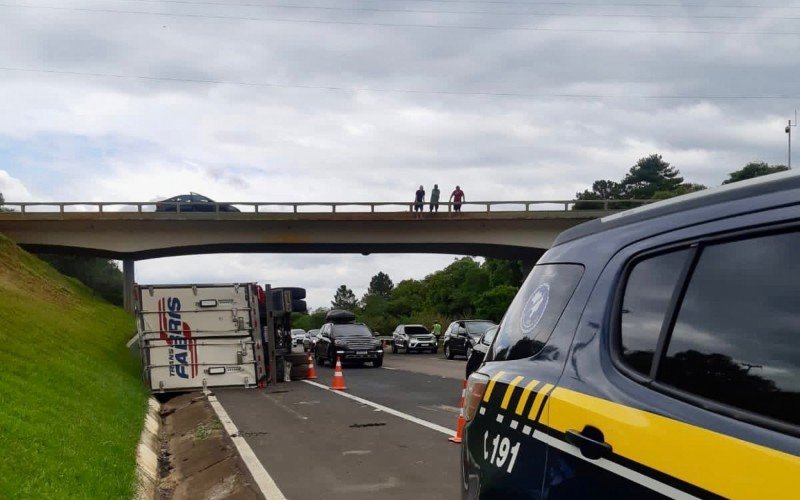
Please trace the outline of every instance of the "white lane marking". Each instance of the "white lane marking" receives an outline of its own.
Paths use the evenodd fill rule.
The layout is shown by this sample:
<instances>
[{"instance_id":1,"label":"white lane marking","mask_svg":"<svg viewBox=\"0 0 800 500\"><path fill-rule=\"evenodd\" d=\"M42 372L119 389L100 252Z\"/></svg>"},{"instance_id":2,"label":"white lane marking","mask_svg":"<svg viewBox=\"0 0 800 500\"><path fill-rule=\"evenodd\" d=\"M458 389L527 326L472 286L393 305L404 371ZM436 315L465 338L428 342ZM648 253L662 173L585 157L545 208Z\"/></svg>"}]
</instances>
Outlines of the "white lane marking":
<instances>
[{"instance_id":1,"label":"white lane marking","mask_svg":"<svg viewBox=\"0 0 800 500\"><path fill-rule=\"evenodd\" d=\"M519 424L519 422L515 420L512 420L509 425L510 425L510 428L516 430Z\"/></svg>"},{"instance_id":2,"label":"white lane marking","mask_svg":"<svg viewBox=\"0 0 800 500\"><path fill-rule=\"evenodd\" d=\"M267 500L286 500L286 498L256 456L252 449L243 437L239 436L237 428L215 396L209 395L208 399L224 428L231 438L241 457L262 493Z\"/></svg>"},{"instance_id":3,"label":"white lane marking","mask_svg":"<svg viewBox=\"0 0 800 500\"><path fill-rule=\"evenodd\" d=\"M480 407L479 409L479 413L482 415L484 415L486 411L485 407Z\"/></svg>"},{"instance_id":4,"label":"white lane marking","mask_svg":"<svg viewBox=\"0 0 800 500\"><path fill-rule=\"evenodd\" d=\"M522 433L529 436L531 434L532 430L532 429L530 426L526 425L524 427L523 425Z\"/></svg>"},{"instance_id":5,"label":"white lane marking","mask_svg":"<svg viewBox=\"0 0 800 500\"><path fill-rule=\"evenodd\" d=\"M500 414L498 414L496 418L497 423L503 424L504 416Z\"/></svg>"},{"instance_id":6,"label":"white lane marking","mask_svg":"<svg viewBox=\"0 0 800 500\"><path fill-rule=\"evenodd\" d=\"M589 460L583 456L578 448L556 438L548 435L540 431L535 430L532 437L566 453L632 481L671 498L678 499L695 499L697 498L671 486L606 459Z\"/></svg>"},{"instance_id":7,"label":"white lane marking","mask_svg":"<svg viewBox=\"0 0 800 500\"><path fill-rule=\"evenodd\" d=\"M397 368L388 367L384 366L383 368L387 370L395 371L399 371L398 370Z\"/></svg>"},{"instance_id":8,"label":"white lane marking","mask_svg":"<svg viewBox=\"0 0 800 500\"><path fill-rule=\"evenodd\" d=\"M347 451L343 451L342 454L343 456L352 455L365 455L370 454L373 452L370 450L349 450Z\"/></svg>"},{"instance_id":9,"label":"white lane marking","mask_svg":"<svg viewBox=\"0 0 800 500\"><path fill-rule=\"evenodd\" d=\"M350 399L377 409L398 417L450 436L453 436L453 430L399 411L379 404L363 398L346 393L342 391L334 391L322 384L308 380L302 380L306 383L330 392L337 395Z\"/></svg>"}]
</instances>

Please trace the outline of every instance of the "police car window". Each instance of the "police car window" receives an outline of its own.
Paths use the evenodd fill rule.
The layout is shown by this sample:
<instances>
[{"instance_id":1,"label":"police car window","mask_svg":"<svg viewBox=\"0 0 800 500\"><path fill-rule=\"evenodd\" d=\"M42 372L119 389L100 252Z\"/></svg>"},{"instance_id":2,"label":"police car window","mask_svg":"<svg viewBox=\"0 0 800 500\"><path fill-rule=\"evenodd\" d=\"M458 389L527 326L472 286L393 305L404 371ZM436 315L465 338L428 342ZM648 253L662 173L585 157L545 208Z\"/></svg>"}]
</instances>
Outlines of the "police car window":
<instances>
[{"instance_id":1,"label":"police car window","mask_svg":"<svg viewBox=\"0 0 800 500\"><path fill-rule=\"evenodd\" d=\"M495 339L493 361L519 359L535 355L544 347L578 283L583 272L583 266L571 264L536 265L509 307Z\"/></svg>"},{"instance_id":2,"label":"police car window","mask_svg":"<svg viewBox=\"0 0 800 500\"><path fill-rule=\"evenodd\" d=\"M626 284L621 312L620 338L622 359L628 366L645 375L649 374L660 333L670 301L689 251L684 250L656 256L637 262L630 273Z\"/></svg>"},{"instance_id":3,"label":"police car window","mask_svg":"<svg viewBox=\"0 0 800 500\"><path fill-rule=\"evenodd\" d=\"M658 381L714 401L800 426L800 302L800 266L796 255L800 246L800 233L795 232L711 245L703 249L681 305L665 357L659 368Z\"/></svg>"}]
</instances>

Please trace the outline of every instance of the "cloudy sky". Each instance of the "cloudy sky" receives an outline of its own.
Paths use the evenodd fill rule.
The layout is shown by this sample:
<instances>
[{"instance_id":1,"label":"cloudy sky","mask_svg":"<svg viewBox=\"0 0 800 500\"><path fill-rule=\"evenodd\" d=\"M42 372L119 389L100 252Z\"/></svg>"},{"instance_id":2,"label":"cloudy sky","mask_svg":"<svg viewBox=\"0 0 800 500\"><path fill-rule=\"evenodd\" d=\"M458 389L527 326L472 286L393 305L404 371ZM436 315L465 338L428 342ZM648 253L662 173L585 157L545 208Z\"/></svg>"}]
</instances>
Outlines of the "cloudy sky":
<instances>
[{"instance_id":1,"label":"cloudy sky","mask_svg":"<svg viewBox=\"0 0 800 500\"><path fill-rule=\"evenodd\" d=\"M458 182L472 200L569 198L599 178L619 179L638 158L658 151L691 181L714 186L750 160L786 163L786 123L800 102L800 1L752 0L548 0L414 0L20 0L0 5L0 190L8 201L81 200L155 200L194 190L222 201L340 201L409 200L417 186L437 183L448 193ZM376 271L387 271L394 280L422 276L449 263L453 256L227 255L140 261L136 273L139 282L255 280L308 287L312 306L326 305L337 285L345 283L361 294Z\"/></svg>"}]
</instances>

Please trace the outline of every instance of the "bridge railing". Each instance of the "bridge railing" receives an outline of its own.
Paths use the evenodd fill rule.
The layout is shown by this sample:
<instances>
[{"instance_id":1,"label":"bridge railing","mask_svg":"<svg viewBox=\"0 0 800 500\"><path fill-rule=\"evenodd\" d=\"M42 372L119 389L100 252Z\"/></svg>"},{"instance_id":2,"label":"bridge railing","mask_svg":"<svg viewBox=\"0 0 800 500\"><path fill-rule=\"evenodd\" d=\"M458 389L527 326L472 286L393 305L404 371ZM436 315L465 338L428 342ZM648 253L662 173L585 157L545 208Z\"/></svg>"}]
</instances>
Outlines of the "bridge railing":
<instances>
[{"instance_id":1,"label":"bridge railing","mask_svg":"<svg viewBox=\"0 0 800 500\"><path fill-rule=\"evenodd\" d=\"M239 212L262 213L358 213L362 212L379 213L404 212L413 211L415 202L193 202L102 202L88 201L86 202L5 202L0 208L0 212L9 210L23 214L32 213L64 213L68 212L99 213L111 212L119 213L170 212L176 213L195 212L213 212L222 213ZM459 204L451 202L439 202L439 211L455 212L457 205L463 212L520 212L543 211L567 211L575 209L577 204L583 209L610 211L626 209L654 202L652 200L524 200L520 201L466 201ZM429 211L429 202L424 202L422 206L424 211ZM309 210L318 207L324 210Z\"/></svg>"}]
</instances>

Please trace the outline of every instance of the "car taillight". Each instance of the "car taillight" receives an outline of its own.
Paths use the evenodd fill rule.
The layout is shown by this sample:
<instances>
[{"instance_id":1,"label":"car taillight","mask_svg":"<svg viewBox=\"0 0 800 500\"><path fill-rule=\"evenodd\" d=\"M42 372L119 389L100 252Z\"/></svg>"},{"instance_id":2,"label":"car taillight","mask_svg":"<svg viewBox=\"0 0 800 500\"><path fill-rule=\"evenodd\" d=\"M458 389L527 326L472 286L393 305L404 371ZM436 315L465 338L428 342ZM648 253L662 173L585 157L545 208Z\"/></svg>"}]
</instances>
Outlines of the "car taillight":
<instances>
[{"instance_id":1,"label":"car taillight","mask_svg":"<svg viewBox=\"0 0 800 500\"><path fill-rule=\"evenodd\" d=\"M467 423L472 420L476 413L483 397L489 381L489 377L478 373L472 373L468 379L464 404L464 417Z\"/></svg>"}]
</instances>

